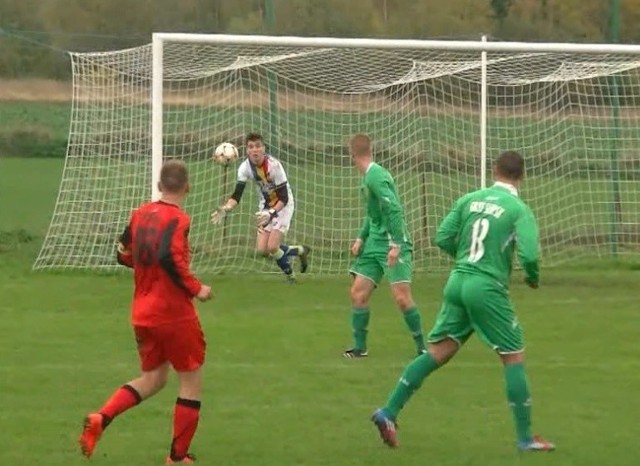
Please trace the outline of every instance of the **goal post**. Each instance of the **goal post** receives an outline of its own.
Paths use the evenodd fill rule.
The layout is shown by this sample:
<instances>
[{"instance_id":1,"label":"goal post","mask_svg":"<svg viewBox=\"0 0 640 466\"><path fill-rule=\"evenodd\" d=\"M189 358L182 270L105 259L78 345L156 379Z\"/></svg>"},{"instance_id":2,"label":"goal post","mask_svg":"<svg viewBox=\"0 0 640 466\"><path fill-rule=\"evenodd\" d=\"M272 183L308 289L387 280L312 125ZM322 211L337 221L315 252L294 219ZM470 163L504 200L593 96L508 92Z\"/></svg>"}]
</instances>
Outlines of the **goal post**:
<instances>
[{"instance_id":1,"label":"goal post","mask_svg":"<svg viewBox=\"0 0 640 466\"><path fill-rule=\"evenodd\" d=\"M360 177L351 166L346 147L349 137L362 131L373 136L375 157L392 171L398 185L415 245L416 269L437 271L450 263L431 242L436 228L456 197L491 182L491 160L503 150L520 150L527 162L527 176L521 195L535 209L540 225L544 265L607 257L637 257L640 234L640 98L640 45L471 41L356 39L155 33L150 45L120 51L71 54L74 82L72 117L67 158L54 215L34 268L115 268L113 243L135 205L158 197L157 184L162 161L173 156L187 161L193 186L186 207L192 218L191 238L195 270L213 272L274 271L272 264L254 255L255 230L251 218L258 200L251 188L223 227L209 224L209 213L232 193L236 167L225 168L211 163L212 150L221 142L233 142L243 151L243 137L253 130L264 135L269 152L283 161L294 192L296 213L286 241L312 245L314 273L342 273L349 267L348 249L363 216L359 190Z\"/></svg>"}]
</instances>

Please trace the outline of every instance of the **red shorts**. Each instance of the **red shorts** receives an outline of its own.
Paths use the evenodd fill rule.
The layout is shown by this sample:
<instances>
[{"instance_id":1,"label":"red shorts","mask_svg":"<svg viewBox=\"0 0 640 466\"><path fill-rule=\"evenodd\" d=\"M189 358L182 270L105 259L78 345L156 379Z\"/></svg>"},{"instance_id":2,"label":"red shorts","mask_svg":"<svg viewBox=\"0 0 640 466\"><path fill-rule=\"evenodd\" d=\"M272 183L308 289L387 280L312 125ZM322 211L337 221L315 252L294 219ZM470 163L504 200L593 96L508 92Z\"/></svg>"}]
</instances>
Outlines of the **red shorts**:
<instances>
[{"instance_id":1,"label":"red shorts","mask_svg":"<svg viewBox=\"0 0 640 466\"><path fill-rule=\"evenodd\" d=\"M174 369L179 372L188 372L193 371L201 367L205 359L206 344L199 320L189 320L181 322L152 327L134 326L134 330L142 371L150 371L155 369L166 362L170 362Z\"/></svg>"}]
</instances>

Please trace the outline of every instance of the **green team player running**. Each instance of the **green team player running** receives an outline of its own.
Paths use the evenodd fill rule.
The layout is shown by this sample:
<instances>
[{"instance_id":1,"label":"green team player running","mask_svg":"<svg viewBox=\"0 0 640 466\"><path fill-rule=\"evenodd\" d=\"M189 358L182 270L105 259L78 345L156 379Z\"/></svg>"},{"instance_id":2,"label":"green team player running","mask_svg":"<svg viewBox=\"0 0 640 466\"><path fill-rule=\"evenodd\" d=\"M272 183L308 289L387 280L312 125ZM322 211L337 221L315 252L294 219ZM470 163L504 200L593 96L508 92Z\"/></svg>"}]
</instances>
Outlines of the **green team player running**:
<instances>
[{"instance_id":1,"label":"green team player running","mask_svg":"<svg viewBox=\"0 0 640 466\"><path fill-rule=\"evenodd\" d=\"M368 136L360 134L353 137L350 142L350 154L355 166L364 176L361 189L366 205L366 218L350 251L356 258L350 270L353 280L350 292L352 307L352 321L354 345L342 354L347 358L361 358L367 356L367 335L369 319L369 298L385 274L389 282L395 302L401 312L414 340L419 355L426 351L422 329L421 316L412 297L411 288L412 266L412 244L407 229L403 210L393 178L387 170L373 161L371 140Z\"/></svg>"},{"instance_id":2,"label":"green team player running","mask_svg":"<svg viewBox=\"0 0 640 466\"><path fill-rule=\"evenodd\" d=\"M503 363L507 397L513 414L517 436L517 447L523 451L550 451L556 449L554 445L531 433L531 401L524 363L524 346L522 329L516 317L508 295L508 284L512 269L512 258L515 247L525 275L525 282L532 288L537 288L539 283L539 250L537 225L531 209L519 198L517 189L524 175L524 162L520 154L509 151L500 155L494 168L495 184L491 187L470 193L460 198L438 228L436 242L439 248L455 258L455 264L443 292L443 303L433 328L428 336L428 350L408 365L384 407L375 412L372 418L384 442L391 447L397 447L396 419L402 408L428 375L448 362L474 332L498 354Z\"/></svg>"}]
</instances>

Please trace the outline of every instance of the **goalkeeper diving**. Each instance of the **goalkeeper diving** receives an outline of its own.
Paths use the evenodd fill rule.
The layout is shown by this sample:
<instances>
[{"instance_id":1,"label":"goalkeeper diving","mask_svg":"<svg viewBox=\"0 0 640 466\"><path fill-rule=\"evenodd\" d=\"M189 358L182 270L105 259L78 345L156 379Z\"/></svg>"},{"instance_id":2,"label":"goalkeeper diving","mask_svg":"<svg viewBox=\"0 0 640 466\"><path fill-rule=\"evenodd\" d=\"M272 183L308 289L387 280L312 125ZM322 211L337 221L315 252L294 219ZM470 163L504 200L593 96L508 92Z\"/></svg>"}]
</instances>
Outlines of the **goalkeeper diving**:
<instances>
[{"instance_id":1,"label":"goalkeeper diving","mask_svg":"<svg viewBox=\"0 0 640 466\"><path fill-rule=\"evenodd\" d=\"M211 214L211 220L213 224L219 224L228 212L232 210L239 204L248 180L253 180L256 185L259 199L258 209L256 216L257 235L256 240L256 251L263 256L273 258L284 274L288 282L294 283L295 279L290 259L297 256L300 262L300 274L308 271L308 259L310 247L302 245L289 245L283 244L284 238L290 227L294 212L294 197L283 166L281 162L270 154L266 154L264 140L259 133L249 133L245 138L247 157L240 165L238 169L237 180L234 191L228 200Z\"/></svg>"}]
</instances>

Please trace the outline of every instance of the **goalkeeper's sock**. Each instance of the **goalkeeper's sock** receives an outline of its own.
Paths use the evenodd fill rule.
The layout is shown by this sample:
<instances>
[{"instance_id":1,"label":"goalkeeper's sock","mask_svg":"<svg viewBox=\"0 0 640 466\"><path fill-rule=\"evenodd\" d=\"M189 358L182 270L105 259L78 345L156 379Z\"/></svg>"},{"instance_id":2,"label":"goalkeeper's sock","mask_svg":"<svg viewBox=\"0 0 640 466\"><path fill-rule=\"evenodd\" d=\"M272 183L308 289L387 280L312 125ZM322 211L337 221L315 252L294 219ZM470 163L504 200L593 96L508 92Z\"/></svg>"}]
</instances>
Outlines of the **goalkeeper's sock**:
<instances>
[{"instance_id":1,"label":"goalkeeper's sock","mask_svg":"<svg viewBox=\"0 0 640 466\"><path fill-rule=\"evenodd\" d=\"M116 416L135 406L141 402L142 398L138 391L130 385L126 384L116 390L99 411L103 418L101 427L106 428Z\"/></svg>"},{"instance_id":2,"label":"goalkeeper's sock","mask_svg":"<svg viewBox=\"0 0 640 466\"><path fill-rule=\"evenodd\" d=\"M290 245L292 246L281 245L280 248L284 250L285 255L289 257L294 256L299 256L303 251L303 246L301 245Z\"/></svg>"},{"instance_id":3,"label":"goalkeeper's sock","mask_svg":"<svg viewBox=\"0 0 640 466\"><path fill-rule=\"evenodd\" d=\"M439 367L437 363L429 353L424 353L415 359L407 366L398 383L390 395L384 410L394 421L401 410L413 394L422 384L425 378Z\"/></svg>"},{"instance_id":4,"label":"goalkeeper's sock","mask_svg":"<svg viewBox=\"0 0 640 466\"><path fill-rule=\"evenodd\" d=\"M426 348L423 334L422 325L421 315L417 308L418 307L413 307L403 312L403 317L405 322L411 333L415 343L418 353L423 352Z\"/></svg>"},{"instance_id":5,"label":"goalkeeper's sock","mask_svg":"<svg viewBox=\"0 0 640 466\"><path fill-rule=\"evenodd\" d=\"M368 308L352 308L352 323L354 343L354 349L356 349L364 352L367 348L367 330L370 318L370 313Z\"/></svg>"},{"instance_id":6,"label":"goalkeeper's sock","mask_svg":"<svg viewBox=\"0 0 640 466\"><path fill-rule=\"evenodd\" d=\"M291 275L293 271L288 259L288 256L284 253L283 247L288 249L288 246L282 244L271 256L275 261L279 268L287 275Z\"/></svg>"},{"instance_id":7,"label":"goalkeeper's sock","mask_svg":"<svg viewBox=\"0 0 640 466\"><path fill-rule=\"evenodd\" d=\"M525 369L522 363L510 364L504 366L507 399L512 410L518 441L523 442L532 440L531 425L531 404L530 393Z\"/></svg>"}]
</instances>

